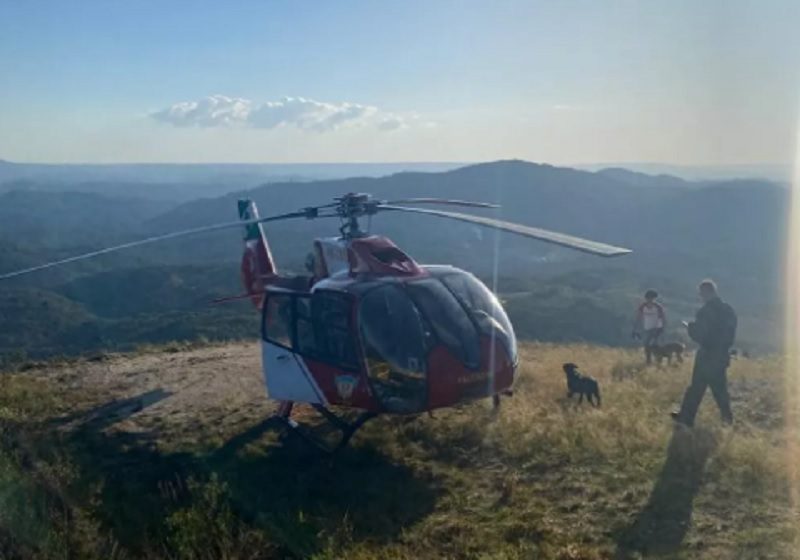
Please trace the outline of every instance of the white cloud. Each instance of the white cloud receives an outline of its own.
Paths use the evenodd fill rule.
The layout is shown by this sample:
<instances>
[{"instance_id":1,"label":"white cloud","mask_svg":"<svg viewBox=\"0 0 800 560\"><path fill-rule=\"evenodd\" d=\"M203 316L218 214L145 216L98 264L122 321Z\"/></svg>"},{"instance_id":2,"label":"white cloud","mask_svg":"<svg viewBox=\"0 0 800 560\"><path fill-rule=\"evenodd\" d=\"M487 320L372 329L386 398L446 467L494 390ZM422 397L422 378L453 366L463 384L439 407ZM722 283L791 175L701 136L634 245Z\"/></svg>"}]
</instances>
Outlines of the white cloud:
<instances>
[{"instance_id":1,"label":"white cloud","mask_svg":"<svg viewBox=\"0 0 800 560\"><path fill-rule=\"evenodd\" d=\"M221 126L229 126L246 120L251 108L251 103L247 100L216 95L194 102L183 102L177 103L164 110L158 112L151 115L155 119L178 126L202 126L206 127Z\"/></svg>"},{"instance_id":2,"label":"white cloud","mask_svg":"<svg viewBox=\"0 0 800 560\"><path fill-rule=\"evenodd\" d=\"M371 126L383 131L395 130L408 126L403 116L380 110L376 107L354 103L326 103L300 97L285 97L279 100L256 103L250 100L219 95L213 95L197 101L186 101L177 103L165 109L149 114L157 121L179 127L245 127L267 129L282 127L295 127L302 130L323 132L345 128Z\"/></svg>"},{"instance_id":3,"label":"white cloud","mask_svg":"<svg viewBox=\"0 0 800 560\"><path fill-rule=\"evenodd\" d=\"M378 123L378 129L386 131L395 130L407 126L403 119L391 116L387 117Z\"/></svg>"}]
</instances>

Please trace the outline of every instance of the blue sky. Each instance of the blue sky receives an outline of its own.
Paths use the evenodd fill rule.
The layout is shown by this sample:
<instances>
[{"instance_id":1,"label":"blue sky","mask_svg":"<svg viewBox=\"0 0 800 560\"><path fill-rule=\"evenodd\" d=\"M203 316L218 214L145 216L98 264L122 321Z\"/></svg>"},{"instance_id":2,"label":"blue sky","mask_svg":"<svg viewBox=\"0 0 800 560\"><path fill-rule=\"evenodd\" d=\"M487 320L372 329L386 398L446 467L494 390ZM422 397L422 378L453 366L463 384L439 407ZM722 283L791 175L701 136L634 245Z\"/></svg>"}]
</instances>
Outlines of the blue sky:
<instances>
[{"instance_id":1,"label":"blue sky","mask_svg":"<svg viewBox=\"0 0 800 560\"><path fill-rule=\"evenodd\" d=\"M682 2L384 1L272 2L30 1L0 0L0 158L17 161L74 162L194 161L204 162L473 161L512 157L556 163L639 161L690 164L792 162L794 155L800 93L800 7L797 2Z\"/></svg>"}]
</instances>

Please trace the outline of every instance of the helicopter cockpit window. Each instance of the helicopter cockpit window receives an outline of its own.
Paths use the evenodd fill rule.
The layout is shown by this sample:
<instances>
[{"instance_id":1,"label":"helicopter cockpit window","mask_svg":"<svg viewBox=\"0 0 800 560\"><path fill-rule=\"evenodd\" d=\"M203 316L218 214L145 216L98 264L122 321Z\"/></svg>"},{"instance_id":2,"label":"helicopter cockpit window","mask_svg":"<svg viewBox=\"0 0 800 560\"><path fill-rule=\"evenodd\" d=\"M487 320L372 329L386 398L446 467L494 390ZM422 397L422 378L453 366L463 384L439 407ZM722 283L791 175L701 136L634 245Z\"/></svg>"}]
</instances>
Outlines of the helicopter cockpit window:
<instances>
[{"instance_id":1,"label":"helicopter cockpit window","mask_svg":"<svg viewBox=\"0 0 800 560\"><path fill-rule=\"evenodd\" d=\"M312 313L311 298L306 296L295 296L295 308L296 350L301 354L313 357L319 354L314 331Z\"/></svg>"},{"instance_id":2,"label":"helicopter cockpit window","mask_svg":"<svg viewBox=\"0 0 800 560\"><path fill-rule=\"evenodd\" d=\"M386 285L368 292L360 302L359 318L360 332L372 387L378 398L387 410L400 413L418 411L425 405L426 394L425 379L426 357L426 336L430 336L430 329L419 312L402 288L394 285Z\"/></svg>"},{"instance_id":3,"label":"helicopter cockpit window","mask_svg":"<svg viewBox=\"0 0 800 560\"><path fill-rule=\"evenodd\" d=\"M266 341L281 345L309 358L320 360L345 369L356 369L358 365L354 342L351 335L350 320L351 301L349 297L333 292L317 292L313 296L292 294L270 294L264 309L263 332Z\"/></svg>"},{"instance_id":4,"label":"helicopter cockpit window","mask_svg":"<svg viewBox=\"0 0 800 560\"><path fill-rule=\"evenodd\" d=\"M455 297L437 278L426 279L407 283L408 292L416 304L431 323L438 339L468 367L476 369L479 365L479 346L478 333L475 326L462 305Z\"/></svg>"},{"instance_id":5,"label":"helicopter cockpit window","mask_svg":"<svg viewBox=\"0 0 800 560\"><path fill-rule=\"evenodd\" d=\"M264 335L267 340L288 348L292 347L291 339L292 311L293 298L289 295L277 294L273 294L268 297L264 314Z\"/></svg>"},{"instance_id":6,"label":"helicopter cockpit window","mask_svg":"<svg viewBox=\"0 0 800 560\"><path fill-rule=\"evenodd\" d=\"M311 313L314 336L314 352L316 356L335 365L349 369L357 369L357 362L355 349L350 327L351 307L352 300L347 296L336 292L318 291L311 296Z\"/></svg>"},{"instance_id":7,"label":"helicopter cockpit window","mask_svg":"<svg viewBox=\"0 0 800 560\"><path fill-rule=\"evenodd\" d=\"M494 294L472 275L463 271L457 273L449 274L440 278L444 283L464 305L468 309L479 326L482 333L488 335L499 335L507 347L512 360L516 361L517 355L516 339L510 322L504 310Z\"/></svg>"}]
</instances>

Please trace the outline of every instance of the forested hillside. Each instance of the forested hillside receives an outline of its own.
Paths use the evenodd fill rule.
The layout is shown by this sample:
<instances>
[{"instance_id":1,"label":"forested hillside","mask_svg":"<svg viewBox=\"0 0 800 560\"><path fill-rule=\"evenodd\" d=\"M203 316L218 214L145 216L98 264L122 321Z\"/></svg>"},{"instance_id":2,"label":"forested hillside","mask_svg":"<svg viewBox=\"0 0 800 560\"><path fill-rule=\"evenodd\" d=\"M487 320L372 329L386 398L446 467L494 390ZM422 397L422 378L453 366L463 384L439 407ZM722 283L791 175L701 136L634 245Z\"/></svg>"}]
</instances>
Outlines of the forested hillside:
<instances>
[{"instance_id":1,"label":"forested hillside","mask_svg":"<svg viewBox=\"0 0 800 560\"><path fill-rule=\"evenodd\" d=\"M254 189L181 203L152 200L152 184L126 185L124 197L114 188L103 194L79 192L51 185L56 192L10 190L0 195L0 273L153 234L236 219L236 200L244 196L255 200L264 216L324 203L346 192L367 192L386 200L418 196L433 196L496 202L503 208L481 213L630 247L635 253L611 262L509 235L485 231L475 226L422 216L381 214L372 220L372 231L387 235L421 262L447 262L471 270L499 289L521 337L565 341L590 341L613 345L630 344L630 324L635 301L648 286L659 289L670 313L671 337L680 338L679 322L694 313L696 281L711 275L742 316L740 344L767 352L780 343L782 256L787 223L788 191L779 185L756 180L700 183L615 169L589 172L518 161L501 161L440 172L405 172L388 176L267 184ZM210 306L212 299L239 293L238 262L241 252L240 231L230 230L114 254L4 282L0 308L0 353L7 357L24 351L34 356L196 337L231 338L255 336L257 321L247 302ZM337 234L337 220L297 220L266 226L280 268L299 272L314 237ZM24 336L20 336L20 321L25 321Z\"/></svg>"}]
</instances>

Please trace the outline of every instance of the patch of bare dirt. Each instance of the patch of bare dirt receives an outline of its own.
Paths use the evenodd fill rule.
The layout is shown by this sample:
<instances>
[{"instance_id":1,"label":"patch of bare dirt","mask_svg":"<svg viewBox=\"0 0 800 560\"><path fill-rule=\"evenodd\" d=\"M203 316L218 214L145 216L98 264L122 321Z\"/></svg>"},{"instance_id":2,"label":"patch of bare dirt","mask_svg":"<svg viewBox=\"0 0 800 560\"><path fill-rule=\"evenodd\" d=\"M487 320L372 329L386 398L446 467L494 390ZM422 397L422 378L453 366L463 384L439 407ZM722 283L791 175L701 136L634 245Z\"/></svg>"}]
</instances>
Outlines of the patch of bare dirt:
<instances>
[{"instance_id":1,"label":"patch of bare dirt","mask_svg":"<svg viewBox=\"0 0 800 560\"><path fill-rule=\"evenodd\" d=\"M63 426L67 428L89 422L101 422L111 429L133 432L154 432L157 438L198 440L210 437L224 437L270 415L276 406L266 396L261 366L261 351L258 342L215 345L176 352L155 351L135 354L112 354L100 361L87 360L68 364L54 364L29 372L53 383L66 402L74 403L74 409L62 416Z\"/></svg>"}]
</instances>

